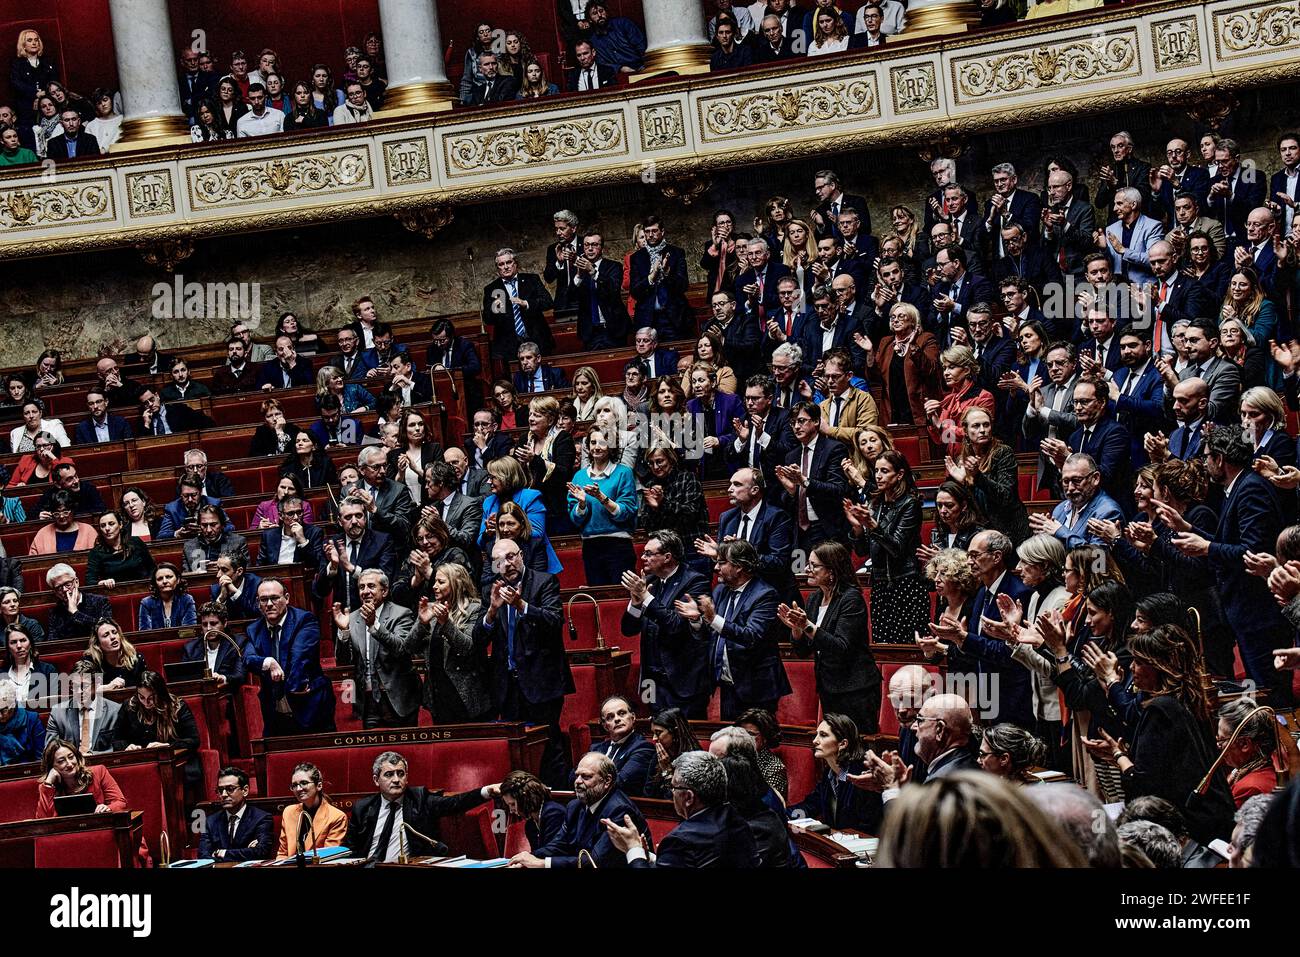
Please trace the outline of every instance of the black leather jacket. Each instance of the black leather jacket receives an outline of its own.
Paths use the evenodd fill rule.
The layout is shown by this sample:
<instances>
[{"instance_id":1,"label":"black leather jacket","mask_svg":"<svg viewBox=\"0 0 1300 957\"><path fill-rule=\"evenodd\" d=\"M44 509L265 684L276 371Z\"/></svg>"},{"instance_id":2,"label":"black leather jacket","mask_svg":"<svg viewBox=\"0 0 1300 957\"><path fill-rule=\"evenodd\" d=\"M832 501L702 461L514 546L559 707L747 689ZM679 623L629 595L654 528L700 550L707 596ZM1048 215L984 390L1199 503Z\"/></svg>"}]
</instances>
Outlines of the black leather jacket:
<instances>
[{"instance_id":1,"label":"black leather jacket","mask_svg":"<svg viewBox=\"0 0 1300 957\"><path fill-rule=\"evenodd\" d=\"M922 507L919 495L905 494L891 502L883 498L872 509L878 523L876 529L864 533L855 543L855 550L860 554L871 554L871 578L874 583L889 583L897 579L920 574L915 554L921 543Z\"/></svg>"}]
</instances>

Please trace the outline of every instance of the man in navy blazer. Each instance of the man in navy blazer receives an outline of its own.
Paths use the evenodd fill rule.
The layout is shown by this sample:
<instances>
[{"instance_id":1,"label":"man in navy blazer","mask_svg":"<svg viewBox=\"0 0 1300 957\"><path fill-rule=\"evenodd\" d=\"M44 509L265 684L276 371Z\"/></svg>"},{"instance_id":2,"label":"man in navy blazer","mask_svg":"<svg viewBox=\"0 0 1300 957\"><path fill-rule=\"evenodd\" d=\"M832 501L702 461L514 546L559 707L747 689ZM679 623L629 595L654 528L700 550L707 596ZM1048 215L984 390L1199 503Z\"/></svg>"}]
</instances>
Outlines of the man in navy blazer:
<instances>
[{"instance_id":1,"label":"man in navy blazer","mask_svg":"<svg viewBox=\"0 0 1300 957\"><path fill-rule=\"evenodd\" d=\"M786 342L802 343L807 325L814 321L811 310L800 306L800 290L797 278L791 273L777 281L777 292L778 306L775 312L768 314L761 330L759 342L759 355L764 363L770 363L774 350Z\"/></svg>"},{"instance_id":2,"label":"man in navy blazer","mask_svg":"<svg viewBox=\"0 0 1300 957\"><path fill-rule=\"evenodd\" d=\"M761 374L748 377L744 384L744 404L745 414L733 423L734 439L725 449L727 463L731 469L750 467L760 469L764 485L775 488L777 484L775 467L785 461L785 457L793 442L793 434L790 428L788 411L775 406L775 383L771 376Z\"/></svg>"},{"instance_id":3,"label":"man in navy blazer","mask_svg":"<svg viewBox=\"0 0 1300 957\"><path fill-rule=\"evenodd\" d=\"M1121 358L1123 365L1108 382L1108 410L1129 433L1131 449L1131 463L1135 470L1143 466L1148 460L1143 444L1145 434L1161 432L1166 426L1163 379L1152 360L1151 342L1146 333L1129 328L1120 334Z\"/></svg>"},{"instance_id":4,"label":"man in navy blazer","mask_svg":"<svg viewBox=\"0 0 1300 957\"><path fill-rule=\"evenodd\" d=\"M1105 370L1112 373L1117 371L1122 365L1121 341L1116 320L1107 310L1106 305L1100 301L1096 301L1087 308L1084 325L1091 334L1079 345L1078 353L1081 372L1088 373L1095 362L1099 359Z\"/></svg>"},{"instance_id":5,"label":"man in navy blazer","mask_svg":"<svg viewBox=\"0 0 1300 957\"><path fill-rule=\"evenodd\" d=\"M719 522L718 539L704 538L695 545L700 553L710 558L717 558L719 541L744 540L753 545L758 555L758 577L774 589L780 602L789 603L799 600L793 571L794 523L789 513L765 501L766 484L762 472L743 465L731 477L728 488L728 496L732 507L723 512Z\"/></svg>"},{"instance_id":6,"label":"man in navy blazer","mask_svg":"<svg viewBox=\"0 0 1300 957\"><path fill-rule=\"evenodd\" d=\"M607 736L606 740L593 742L588 750L608 757L615 764L618 787L626 794L633 797L642 796L649 771L657 759L655 746L636 729L636 710L628 699L619 694L606 699L600 706L600 719Z\"/></svg>"},{"instance_id":7,"label":"man in navy blazer","mask_svg":"<svg viewBox=\"0 0 1300 957\"><path fill-rule=\"evenodd\" d=\"M1044 300L1044 290L1049 284L1062 282L1062 273L1058 262L1044 246L1029 243L1028 237L1037 235L1038 230L1028 231L1020 223L1014 222L1002 228L998 234L1002 242L1003 255L991 257L993 262L992 279L1000 288L1004 280L1014 277L1021 278L1037 292L1040 301Z\"/></svg>"},{"instance_id":8,"label":"man in navy blazer","mask_svg":"<svg viewBox=\"0 0 1300 957\"><path fill-rule=\"evenodd\" d=\"M1300 135L1289 131L1280 136L1278 142L1279 157L1283 165L1270 179L1269 188L1266 200L1278 205L1279 220L1278 227L1283 234L1289 234L1294 221L1296 204L1300 199ZM1289 198L1290 202L1285 202L1284 197Z\"/></svg>"},{"instance_id":9,"label":"man in navy blazer","mask_svg":"<svg viewBox=\"0 0 1300 957\"><path fill-rule=\"evenodd\" d=\"M630 570L623 575L622 584L629 592L629 603L619 625L624 636L640 635L641 687L652 691L651 709L653 713L671 707L682 709L690 719L701 720L705 717L714 685L706 647L698 642L689 625L675 609L675 602L688 595L698 598L710 594L710 583L703 575L683 564L686 546L676 532L669 530L652 531L641 554L642 575Z\"/></svg>"},{"instance_id":10,"label":"man in navy blazer","mask_svg":"<svg viewBox=\"0 0 1300 957\"><path fill-rule=\"evenodd\" d=\"M995 261L1008 253L1001 232L1012 224L1018 224L1024 229L1027 241L1032 245L1036 244L1037 228L1041 222L1041 202L1038 195L1018 188L1018 175L1014 166L1004 162L995 166L992 171L994 191L985 203L982 228L989 245L988 261Z\"/></svg>"},{"instance_id":11,"label":"man in navy blazer","mask_svg":"<svg viewBox=\"0 0 1300 957\"><path fill-rule=\"evenodd\" d=\"M573 779L574 799L566 806L564 827L551 842L531 852L521 852L511 859L511 867L568 869L594 866L598 869L626 867L626 856L616 847L602 822L611 818L621 822L630 820L637 836L637 845L643 839L652 846L649 828L641 812L619 786L615 763L604 754L589 752L579 760ZM592 861L583 860L589 854Z\"/></svg>"},{"instance_id":12,"label":"man in navy blazer","mask_svg":"<svg viewBox=\"0 0 1300 957\"><path fill-rule=\"evenodd\" d=\"M1210 178L1206 168L1191 165L1188 161L1191 156L1191 148L1185 140L1174 138L1167 143L1165 164L1152 167L1149 174L1153 208L1153 215L1172 222L1176 195L1181 192L1192 193L1200 207L1204 208L1210 185Z\"/></svg>"},{"instance_id":13,"label":"man in navy blazer","mask_svg":"<svg viewBox=\"0 0 1300 957\"><path fill-rule=\"evenodd\" d=\"M626 820L611 813L604 816L604 823L613 845L632 868L715 868L733 870L759 867L762 862L754 837L746 821L727 801L727 775L721 759L706 751L687 751L673 761L672 789L674 809L683 820L661 842L658 853L652 859L653 848L639 839L635 817Z\"/></svg>"},{"instance_id":14,"label":"man in navy blazer","mask_svg":"<svg viewBox=\"0 0 1300 957\"><path fill-rule=\"evenodd\" d=\"M974 661L978 674L993 679L984 687L997 690L988 696L983 710L984 720L994 723L1009 722L1033 732L1037 727L1033 708L1032 675L1025 667L1011 658L1012 647L1003 640L986 636L981 617L1000 621L1002 616L997 606L997 596L1005 594L1023 606L1027 605L1031 590L1010 570L1015 554L1013 542L1000 531L989 529L976 534L968 548L968 561L980 582L964 630L958 622L944 620L930 627L933 637L949 642Z\"/></svg>"},{"instance_id":15,"label":"man in navy blazer","mask_svg":"<svg viewBox=\"0 0 1300 957\"><path fill-rule=\"evenodd\" d=\"M496 574L482 595L483 616L475 625L473 638L476 649L485 650L491 645L489 672L495 706L503 720L549 725L549 737L541 762L542 779L551 787L563 787L569 777L559 722L565 696L576 691L561 632L560 590L557 579L549 574L525 568L522 552L516 542L502 539L493 546L491 557Z\"/></svg>"},{"instance_id":16,"label":"man in navy blazer","mask_svg":"<svg viewBox=\"0 0 1300 957\"><path fill-rule=\"evenodd\" d=\"M324 534L320 528L302 521L301 501L291 497L280 502L279 524L263 530L260 536L257 566L264 566L282 564L294 564L317 569L323 556ZM283 548L286 538L293 543L291 550ZM291 511L298 510L297 514L285 514L286 507Z\"/></svg>"},{"instance_id":17,"label":"man in navy blazer","mask_svg":"<svg viewBox=\"0 0 1300 957\"><path fill-rule=\"evenodd\" d=\"M1251 211L1263 205L1266 198L1264 178L1252 169L1249 173L1241 168L1240 149L1234 139L1221 139L1215 150L1216 175L1211 179L1205 211L1206 215L1217 219L1223 224L1226 238L1244 237L1246 219Z\"/></svg>"},{"instance_id":18,"label":"man in navy blazer","mask_svg":"<svg viewBox=\"0 0 1300 957\"><path fill-rule=\"evenodd\" d=\"M1155 321L1152 332L1153 353L1171 357L1175 355L1172 327L1179 321L1218 315L1218 307L1208 289L1198 281L1182 273L1178 267L1178 259L1172 246L1162 239L1148 250L1149 265L1155 281L1151 287L1147 287L1141 295L1149 301L1149 308Z\"/></svg>"},{"instance_id":19,"label":"man in navy blazer","mask_svg":"<svg viewBox=\"0 0 1300 957\"><path fill-rule=\"evenodd\" d=\"M516 353L521 369L513 374L513 384L518 394L530 394L565 388L569 385L563 370L549 366L542 361L540 348L537 343L526 341L519 345Z\"/></svg>"},{"instance_id":20,"label":"man in navy blazer","mask_svg":"<svg viewBox=\"0 0 1300 957\"><path fill-rule=\"evenodd\" d=\"M776 472L784 493L777 504L794 516L797 547L807 550L829 539L842 539L848 532L841 501L850 493L842 469L842 461L849 454L846 445L820 433L821 409L815 402L803 401L791 408L791 427L795 442L787 454L783 465L777 467ZM809 467L802 467L806 456Z\"/></svg>"},{"instance_id":21,"label":"man in navy blazer","mask_svg":"<svg viewBox=\"0 0 1300 957\"><path fill-rule=\"evenodd\" d=\"M717 570L720 583L711 596L687 597L676 602L675 608L690 624L698 639L707 643L715 681L721 686L721 715L724 720L733 720L750 707L758 707L775 714L779 699L792 691L779 655L778 640L774 626L778 597L775 591L758 577L758 553L750 542L732 540L718 545Z\"/></svg>"},{"instance_id":22,"label":"man in navy blazer","mask_svg":"<svg viewBox=\"0 0 1300 957\"><path fill-rule=\"evenodd\" d=\"M778 282L783 276L790 274L790 268L780 261L771 262L771 247L762 238L753 238L746 243L745 257L748 267L737 276L733 290L738 312L758 320L760 327L765 323L766 317L779 311Z\"/></svg>"},{"instance_id":23,"label":"man in navy blazer","mask_svg":"<svg viewBox=\"0 0 1300 957\"><path fill-rule=\"evenodd\" d=\"M802 366L808 370L814 369L825 353L836 348L844 348L856 356L860 351L854 341L854 334L862 331L860 323L856 325L841 313L839 303L831 286L827 284L816 289L810 297L816 321L806 322L803 328L803 338L799 345L802 351ZM822 349L829 331L830 337L829 348Z\"/></svg>"},{"instance_id":24,"label":"man in navy blazer","mask_svg":"<svg viewBox=\"0 0 1300 957\"><path fill-rule=\"evenodd\" d=\"M1107 412L1108 393L1105 387L1090 380L1081 379L1074 387L1075 412L1080 427L1066 439L1064 451L1053 447L1053 455L1059 470L1069 453L1084 452L1095 460L1103 476L1102 487L1130 516L1133 510L1133 493L1131 459L1131 439L1128 431Z\"/></svg>"},{"instance_id":25,"label":"man in navy blazer","mask_svg":"<svg viewBox=\"0 0 1300 957\"><path fill-rule=\"evenodd\" d=\"M232 619L255 619L260 612L257 601L257 589L261 581L259 576L247 571L246 566L248 562L246 549L234 554L222 553L208 566L218 579L209 588L209 601L220 602Z\"/></svg>"},{"instance_id":26,"label":"man in navy blazer","mask_svg":"<svg viewBox=\"0 0 1300 957\"><path fill-rule=\"evenodd\" d=\"M289 336L281 336L276 339L276 358L266 362L260 368L257 379L257 386L264 391L314 385L314 373L310 359L298 356L294 342Z\"/></svg>"},{"instance_id":27,"label":"man in navy blazer","mask_svg":"<svg viewBox=\"0 0 1300 957\"><path fill-rule=\"evenodd\" d=\"M238 768L226 767L219 772L216 785L222 809L207 819L206 824L200 833L199 859L212 859L229 862L272 859L275 855L277 847L273 816L267 812L248 804L249 781L246 773Z\"/></svg>"},{"instance_id":28,"label":"man in navy blazer","mask_svg":"<svg viewBox=\"0 0 1300 957\"><path fill-rule=\"evenodd\" d=\"M940 280L932 286L928 313L929 320L924 327L935 334L943 348L953 345L950 333L951 327L965 324L966 309L978 302L992 303L994 294L993 286L983 276L967 269L968 256L966 250L960 246L952 245L941 248L934 256Z\"/></svg>"},{"instance_id":29,"label":"man in navy blazer","mask_svg":"<svg viewBox=\"0 0 1300 957\"><path fill-rule=\"evenodd\" d=\"M1011 370L1016 362L1017 350L1013 339L1003 334L1002 324L994 319L990 302L972 303L966 315L966 339L979 363L978 384L996 398L995 431L1004 441L1014 445L1019 422L1010 412L1014 395L1009 391L999 388L998 384L1003 375Z\"/></svg>"},{"instance_id":30,"label":"man in navy blazer","mask_svg":"<svg viewBox=\"0 0 1300 957\"><path fill-rule=\"evenodd\" d=\"M1248 572L1242 560L1247 552L1272 553L1283 526L1283 511L1271 484L1251 470L1254 443L1239 425L1218 426L1206 438L1206 465L1212 479L1226 490L1225 501L1212 542L1188 526L1175 528L1173 543L1183 554L1205 559L1215 576L1225 618L1236 636L1242 662L1249 677L1260 687L1269 689L1269 699L1275 707L1288 708L1294 703L1290 671L1277 671L1273 666L1273 649L1293 646L1295 634L1268 588L1266 579Z\"/></svg>"},{"instance_id":31,"label":"man in navy blazer","mask_svg":"<svg viewBox=\"0 0 1300 957\"><path fill-rule=\"evenodd\" d=\"M622 285L624 276L623 263L603 258L603 237L600 232L592 231L583 236L581 253L574 265L575 273L570 291L575 303L579 336L586 349L592 350L625 346L626 342L629 317L622 298Z\"/></svg>"},{"instance_id":32,"label":"man in navy blazer","mask_svg":"<svg viewBox=\"0 0 1300 957\"><path fill-rule=\"evenodd\" d=\"M131 425L124 417L108 413L108 401L103 391L92 387L87 393L86 398L89 417L78 424L73 435L73 444L86 445L107 442L116 442L134 438L134 432Z\"/></svg>"},{"instance_id":33,"label":"man in navy blazer","mask_svg":"<svg viewBox=\"0 0 1300 957\"><path fill-rule=\"evenodd\" d=\"M1255 270L1266 295L1274 296L1278 264L1273 245L1276 226L1272 211L1266 207L1262 206L1248 212L1244 226L1245 235L1229 239L1225 258L1235 264L1233 268L1248 266Z\"/></svg>"},{"instance_id":34,"label":"man in navy blazer","mask_svg":"<svg viewBox=\"0 0 1300 957\"><path fill-rule=\"evenodd\" d=\"M1210 390L1204 379L1192 378L1178 383L1173 392L1172 406L1174 417L1179 424L1169 436L1167 446L1169 455L1187 461L1199 458L1204 435L1204 425L1207 419Z\"/></svg>"},{"instance_id":35,"label":"man in navy blazer","mask_svg":"<svg viewBox=\"0 0 1300 957\"><path fill-rule=\"evenodd\" d=\"M320 449L324 449L347 445L360 445L364 432L364 427L359 419L353 416L343 417L341 399L336 394L328 393L319 399L320 417L310 424L307 431L315 440Z\"/></svg>"},{"instance_id":36,"label":"man in navy blazer","mask_svg":"<svg viewBox=\"0 0 1300 957\"><path fill-rule=\"evenodd\" d=\"M247 681L247 674L239 645L221 636L229 633L227 626L229 618L226 607L213 602L199 608L198 623L202 631L201 635L187 642L182 649L181 661L208 661L208 638L211 634L214 645L215 656L210 668L213 677L218 677L224 681L223 687L227 690L237 689ZM256 605L256 592L253 591L253 604ZM248 617L256 617L260 612Z\"/></svg>"},{"instance_id":37,"label":"man in navy blazer","mask_svg":"<svg viewBox=\"0 0 1300 957\"><path fill-rule=\"evenodd\" d=\"M358 580L362 571L369 569L382 569L392 580L396 575L400 562L393 540L389 535L369 527L369 518L366 507L350 496L339 505L339 521L344 535L323 540L322 557L325 562L319 569L313 581L312 591L316 597L339 603L347 609L359 608Z\"/></svg>"},{"instance_id":38,"label":"man in navy blazer","mask_svg":"<svg viewBox=\"0 0 1300 957\"><path fill-rule=\"evenodd\" d=\"M646 246L633 253L630 262L630 294L636 302L635 321L638 326L652 326L662 335L670 338L694 336L695 321L685 295L689 284L685 250L667 241L663 225L658 216L650 215L645 218L644 225Z\"/></svg>"},{"instance_id":39,"label":"man in navy blazer","mask_svg":"<svg viewBox=\"0 0 1300 957\"><path fill-rule=\"evenodd\" d=\"M330 682L321 669L319 644L320 632L317 618L308 611L290 606L288 588L279 579L267 578L258 587L258 602L263 616L248 626L244 648L244 663L247 670L260 676L260 696L264 726L268 735L299 735L335 730L334 699Z\"/></svg>"},{"instance_id":40,"label":"man in navy blazer","mask_svg":"<svg viewBox=\"0 0 1300 957\"><path fill-rule=\"evenodd\" d=\"M570 92L589 91L617 85L618 69L597 62L595 51L591 43L581 39L575 46L575 55L578 65L565 71L565 91Z\"/></svg>"},{"instance_id":41,"label":"man in navy blazer","mask_svg":"<svg viewBox=\"0 0 1300 957\"><path fill-rule=\"evenodd\" d=\"M641 360L647 366L647 378L652 381L667 375L676 375L678 367L679 353L673 349L659 347L659 332L652 326L643 326L634 332L634 354L632 358Z\"/></svg>"}]
</instances>

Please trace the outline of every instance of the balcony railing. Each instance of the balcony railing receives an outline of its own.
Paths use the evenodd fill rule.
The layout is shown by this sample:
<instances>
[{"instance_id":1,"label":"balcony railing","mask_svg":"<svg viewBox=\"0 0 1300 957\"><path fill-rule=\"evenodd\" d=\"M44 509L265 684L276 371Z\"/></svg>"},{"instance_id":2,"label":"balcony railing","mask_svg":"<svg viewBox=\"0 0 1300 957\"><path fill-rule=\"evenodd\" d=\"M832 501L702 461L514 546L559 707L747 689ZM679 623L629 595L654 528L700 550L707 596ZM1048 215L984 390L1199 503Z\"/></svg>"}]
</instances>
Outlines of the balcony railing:
<instances>
[{"instance_id":1,"label":"balcony railing","mask_svg":"<svg viewBox=\"0 0 1300 957\"><path fill-rule=\"evenodd\" d=\"M0 175L0 258L17 258L135 244L154 244L376 215L410 215L437 208L560 189L652 180L664 184L695 173L830 152L930 141L1136 106L1189 100L1290 81L1300 60L1300 3L1172 0L1025 23L971 36L907 41L827 61L800 59L765 68L647 84L482 110L406 117L308 134L154 150L53 166L19 168Z\"/></svg>"}]
</instances>

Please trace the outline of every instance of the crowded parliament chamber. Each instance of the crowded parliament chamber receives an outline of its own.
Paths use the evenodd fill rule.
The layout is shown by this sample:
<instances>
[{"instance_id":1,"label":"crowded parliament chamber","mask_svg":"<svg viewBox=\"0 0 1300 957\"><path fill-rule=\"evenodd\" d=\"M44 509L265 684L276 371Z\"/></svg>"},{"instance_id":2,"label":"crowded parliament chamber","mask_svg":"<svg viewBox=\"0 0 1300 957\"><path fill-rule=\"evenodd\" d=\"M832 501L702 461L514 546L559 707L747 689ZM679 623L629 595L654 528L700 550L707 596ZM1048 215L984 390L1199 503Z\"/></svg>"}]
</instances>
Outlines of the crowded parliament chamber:
<instances>
[{"instance_id":1,"label":"crowded parliament chamber","mask_svg":"<svg viewBox=\"0 0 1300 957\"><path fill-rule=\"evenodd\" d=\"M30 870L288 867L471 869L1226 869L1300 866L1300 460L1300 6L1290 0L527 0L495 5L452 0L0 0L0 40L16 49L0 93L0 420L10 439L0 458L0 866Z\"/></svg>"}]
</instances>

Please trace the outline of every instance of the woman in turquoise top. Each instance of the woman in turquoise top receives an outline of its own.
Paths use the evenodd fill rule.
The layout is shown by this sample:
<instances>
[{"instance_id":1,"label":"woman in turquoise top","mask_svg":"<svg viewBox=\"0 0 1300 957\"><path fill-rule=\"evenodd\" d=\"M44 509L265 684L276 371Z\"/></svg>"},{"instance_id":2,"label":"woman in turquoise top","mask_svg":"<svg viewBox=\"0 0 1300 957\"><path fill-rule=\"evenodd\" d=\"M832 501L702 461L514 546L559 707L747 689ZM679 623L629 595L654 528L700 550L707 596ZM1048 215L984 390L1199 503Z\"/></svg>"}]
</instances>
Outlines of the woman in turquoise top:
<instances>
[{"instance_id":1,"label":"woman in turquoise top","mask_svg":"<svg viewBox=\"0 0 1300 957\"><path fill-rule=\"evenodd\" d=\"M38 163L39 159L33 151L21 146L17 129L10 126L0 128L0 166L12 166Z\"/></svg>"},{"instance_id":2,"label":"woman in turquoise top","mask_svg":"<svg viewBox=\"0 0 1300 957\"><path fill-rule=\"evenodd\" d=\"M582 551L587 585L619 584L624 572L634 568L636 559L631 537L636 524L638 502L634 475L628 467L612 461L609 443L604 433L594 428L585 439L588 465L578 471L567 486L569 515L582 537Z\"/></svg>"},{"instance_id":3,"label":"woman in turquoise top","mask_svg":"<svg viewBox=\"0 0 1300 957\"><path fill-rule=\"evenodd\" d=\"M541 492L528 487L529 477L523 466L511 455L489 461L486 469L492 491L483 501L483 516L478 541L484 551L485 567L491 567L491 548L497 538L496 520L501 507L508 502L514 502L525 512L533 537L540 539L544 545L548 562L548 572L558 574L564 569L547 536L547 515Z\"/></svg>"},{"instance_id":4,"label":"woman in turquoise top","mask_svg":"<svg viewBox=\"0 0 1300 957\"><path fill-rule=\"evenodd\" d=\"M1256 270L1250 266L1241 266L1232 271L1220 313L1220 320L1237 319L1248 329L1265 356L1265 370L1264 384L1280 393L1282 389L1282 376L1281 371L1271 356L1268 342L1278 338L1278 318L1274 304L1265 295Z\"/></svg>"}]
</instances>

